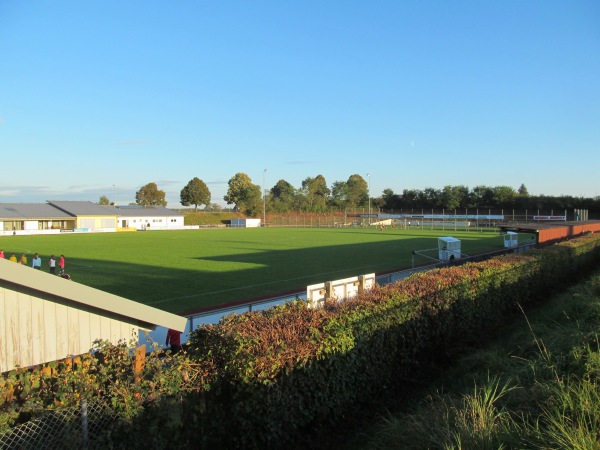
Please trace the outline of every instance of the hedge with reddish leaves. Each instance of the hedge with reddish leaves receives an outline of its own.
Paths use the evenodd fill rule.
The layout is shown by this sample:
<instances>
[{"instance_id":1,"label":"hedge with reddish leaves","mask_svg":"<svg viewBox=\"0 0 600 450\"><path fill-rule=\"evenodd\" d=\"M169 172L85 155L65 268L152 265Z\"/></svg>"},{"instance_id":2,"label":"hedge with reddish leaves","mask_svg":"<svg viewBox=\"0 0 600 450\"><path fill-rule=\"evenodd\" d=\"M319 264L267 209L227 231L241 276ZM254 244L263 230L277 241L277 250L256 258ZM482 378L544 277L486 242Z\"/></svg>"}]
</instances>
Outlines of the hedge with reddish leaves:
<instances>
[{"instance_id":1,"label":"hedge with reddish leaves","mask_svg":"<svg viewBox=\"0 0 600 450\"><path fill-rule=\"evenodd\" d=\"M319 310L310 309L300 301L258 313L227 316L219 324L201 327L191 335L190 346L193 357L202 364L210 362L216 369L216 376L212 383L203 428L214 431L206 439L206 444L242 448L281 447L298 440L302 436L314 435L315 430L341 420L348 408L365 400L388 385L396 385L407 377L413 377L433 360L450 357L465 340L476 340L497 331L507 316L515 312L519 305L542 299L550 292L569 282L578 272L600 259L600 235L590 235L524 254L499 257L483 262L454 266L414 275L395 284L375 288L353 300L331 305Z\"/></svg>"}]
</instances>

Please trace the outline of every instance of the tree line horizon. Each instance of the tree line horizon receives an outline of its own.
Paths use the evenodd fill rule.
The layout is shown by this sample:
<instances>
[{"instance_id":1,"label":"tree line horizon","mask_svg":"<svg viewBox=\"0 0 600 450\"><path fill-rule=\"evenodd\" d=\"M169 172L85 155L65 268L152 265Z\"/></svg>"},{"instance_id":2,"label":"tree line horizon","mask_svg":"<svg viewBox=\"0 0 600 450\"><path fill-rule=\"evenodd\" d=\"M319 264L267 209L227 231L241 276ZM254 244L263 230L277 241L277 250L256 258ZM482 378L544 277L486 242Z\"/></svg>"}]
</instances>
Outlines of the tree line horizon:
<instances>
[{"instance_id":1,"label":"tree line horizon","mask_svg":"<svg viewBox=\"0 0 600 450\"><path fill-rule=\"evenodd\" d=\"M336 181L329 187L324 176L308 177L303 180L300 187L296 188L284 179L280 179L274 186L263 193L260 186L253 183L250 177L242 172L238 172L228 182L228 192L222 199L229 205L233 205L233 210L252 216L258 216L263 213L275 213L302 212L319 213L337 211L347 211L370 208L374 211L429 210L487 209L554 210L586 209L592 211L600 211L600 196L592 197L529 195L526 185L522 184L516 189L509 186L492 186L480 185L470 188L464 185L447 185L442 188L405 189L400 193L396 193L390 188L385 188L379 197L369 196L369 184L360 174L351 175L347 181ZM180 192L180 203L184 206L194 206L194 211L198 211L198 207L204 206L203 211L218 211L223 208L218 204L211 203L211 193L206 183L197 177L193 177ZM151 182L142 187L135 195L135 202L129 204L143 206L167 206L165 191L158 189L157 183ZM106 196L101 196L99 204L111 204Z\"/></svg>"}]
</instances>

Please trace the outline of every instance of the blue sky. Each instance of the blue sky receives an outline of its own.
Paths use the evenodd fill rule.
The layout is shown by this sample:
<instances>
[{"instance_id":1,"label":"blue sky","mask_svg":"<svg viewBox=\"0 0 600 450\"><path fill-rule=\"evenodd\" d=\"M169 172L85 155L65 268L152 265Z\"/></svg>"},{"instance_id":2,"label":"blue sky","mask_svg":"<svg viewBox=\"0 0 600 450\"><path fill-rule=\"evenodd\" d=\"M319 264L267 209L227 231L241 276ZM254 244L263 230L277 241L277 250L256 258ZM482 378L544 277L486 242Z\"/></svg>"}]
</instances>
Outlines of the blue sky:
<instances>
[{"instance_id":1,"label":"blue sky","mask_svg":"<svg viewBox=\"0 0 600 450\"><path fill-rule=\"evenodd\" d=\"M167 194L168 206L179 207L179 192L195 176L208 183L213 202L223 204L228 180L238 172L247 173L256 184L270 188L281 178L299 188L303 179L323 174L329 186L356 173L369 180L374 198L388 187L398 194L404 189L442 188L447 185L527 186L530 194L600 196L600 1L587 1L407 1L175 1L80 1L2 0L0 12L0 202L38 202L75 199L97 201L102 194L121 204L133 202L138 188L153 181Z\"/></svg>"}]
</instances>

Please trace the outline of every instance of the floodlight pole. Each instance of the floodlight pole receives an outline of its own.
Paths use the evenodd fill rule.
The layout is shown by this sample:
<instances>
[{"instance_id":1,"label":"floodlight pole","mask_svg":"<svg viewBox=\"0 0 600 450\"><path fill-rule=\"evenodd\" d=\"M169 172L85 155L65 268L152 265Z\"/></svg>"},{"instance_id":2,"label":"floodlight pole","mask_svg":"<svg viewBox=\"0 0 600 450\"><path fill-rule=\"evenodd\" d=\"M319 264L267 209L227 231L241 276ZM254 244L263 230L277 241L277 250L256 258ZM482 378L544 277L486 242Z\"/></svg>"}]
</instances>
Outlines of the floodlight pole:
<instances>
[{"instance_id":1,"label":"floodlight pole","mask_svg":"<svg viewBox=\"0 0 600 450\"><path fill-rule=\"evenodd\" d=\"M117 185L113 184L114 195L113 196L113 206L117 207L116 206L116 186Z\"/></svg>"},{"instance_id":2,"label":"floodlight pole","mask_svg":"<svg viewBox=\"0 0 600 450\"><path fill-rule=\"evenodd\" d=\"M371 207L370 188L370 173L367 173L368 181L368 202L369 226L371 222Z\"/></svg>"},{"instance_id":3,"label":"floodlight pole","mask_svg":"<svg viewBox=\"0 0 600 450\"><path fill-rule=\"evenodd\" d=\"M263 174L263 227L267 226L266 225L266 195L265 184L265 180L267 169L264 169Z\"/></svg>"}]
</instances>

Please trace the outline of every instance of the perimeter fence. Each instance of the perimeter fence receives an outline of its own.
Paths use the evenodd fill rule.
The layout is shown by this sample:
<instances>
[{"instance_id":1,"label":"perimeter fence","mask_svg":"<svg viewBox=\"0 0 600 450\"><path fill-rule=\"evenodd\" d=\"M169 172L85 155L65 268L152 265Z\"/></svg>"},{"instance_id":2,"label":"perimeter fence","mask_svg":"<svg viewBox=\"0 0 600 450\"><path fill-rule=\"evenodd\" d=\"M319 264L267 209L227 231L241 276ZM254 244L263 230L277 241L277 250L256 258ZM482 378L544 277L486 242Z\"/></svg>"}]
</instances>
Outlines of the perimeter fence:
<instances>
[{"instance_id":1,"label":"perimeter fence","mask_svg":"<svg viewBox=\"0 0 600 450\"><path fill-rule=\"evenodd\" d=\"M42 449L55 450L87 450L112 448L111 439L111 432L118 420L118 415L113 412L106 401L82 399L79 406L56 409L39 413L29 421L16 426L8 431L0 432L0 450L37 450Z\"/></svg>"},{"instance_id":2,"label":"perimeter fence","mask_svg":"<svg viewBox=\"0 0 600 450\"><path fill-rule=\"evenodd\" d=\"M536 210L474 209L452 210L420 209L380 211L370 211L366 209L355 209L357 210L323 213L312 213L266 214L266 225L270 227L367 227L375 225L381 225L404 229L435 229L463 231L487 230L500 226L536 223L561 222L576 220L582 220L581 210Z\"/></svg>"}]
</instances>

